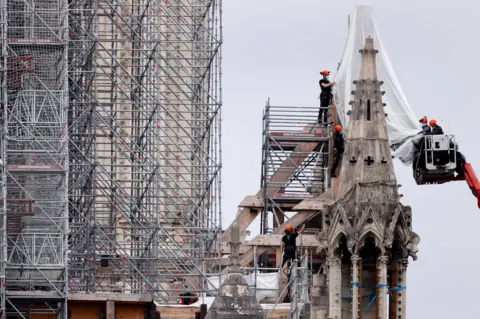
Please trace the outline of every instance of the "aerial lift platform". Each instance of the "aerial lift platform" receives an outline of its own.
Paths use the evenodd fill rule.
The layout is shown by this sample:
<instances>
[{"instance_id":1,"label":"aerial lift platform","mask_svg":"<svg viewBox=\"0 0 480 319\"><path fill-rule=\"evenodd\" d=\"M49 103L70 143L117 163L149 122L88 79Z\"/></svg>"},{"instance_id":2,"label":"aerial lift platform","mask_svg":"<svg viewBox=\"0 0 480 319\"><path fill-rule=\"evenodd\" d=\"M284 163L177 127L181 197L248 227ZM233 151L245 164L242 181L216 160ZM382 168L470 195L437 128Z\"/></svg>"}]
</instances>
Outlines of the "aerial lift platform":
<instances>
[{"instance_id":1,"label":"aerial lift platform","mask_svg":"<svg viewBox=\"0 0 480 319\"><path fill-rule=\"evenodd\" d=\"M434 184L440 184L457 181L466 181L472 193L477 199L478 206L480 209L480 183L471 164L467 162L464 156L458 150L458 146L453 135L443 134L441 135L426 135L423 139L419 152L416 153L414 163L414 177L417 185Z\"/></svg>"}]
</instances>

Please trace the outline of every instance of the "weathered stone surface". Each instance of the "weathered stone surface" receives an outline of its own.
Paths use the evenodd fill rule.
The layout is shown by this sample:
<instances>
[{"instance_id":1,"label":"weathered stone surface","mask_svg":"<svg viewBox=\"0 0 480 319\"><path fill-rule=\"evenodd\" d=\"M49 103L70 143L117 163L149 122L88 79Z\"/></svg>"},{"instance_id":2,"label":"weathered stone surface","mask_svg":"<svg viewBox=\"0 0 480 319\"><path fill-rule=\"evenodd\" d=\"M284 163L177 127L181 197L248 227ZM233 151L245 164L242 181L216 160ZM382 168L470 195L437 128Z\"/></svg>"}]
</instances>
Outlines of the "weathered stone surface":
<instances>
[{"instance_id":1,"label":"weathered stone surface","mask_svg":"<svg viewBox=\"0 0 480 319\"><path fill-rule=\"evenodd\" d=\"M220 287L218 295L215 299L206 317L208 319L240 319L244 318L257 319L261 319L265 318L264 312L251 289L249 289L248 284L240 271L239 264L240 233L238 223L234 222L231 228L231 239L229 243L231 247L229 274Z\"/></svg>"},{"instance_id":2,"label":"weathered stone surface","mask_svg":"<svg viewBox=\"0 0 480 319\"><path fill-rule=\"evenodd\" d=\"M219 294L215 299L206 318L214 319L229 318L242 318L263 319L265 315L263 310L252 292L249 288L247 283L242 274L238 273L230 273L223 283L220 289Z\"/></svg>"},{"instance_id":3,"label":"weathered stone surface","mask_svg":"<svg viewBox=\"0 0 480 319\"><path fill-rule=\"evenodd\" d=\"M362 294L373 294L375 298L361 318L406 318L405 272L408 257L417 258L418 246L420 238L412 229L412 219L411 208L401 204L389 143L385 114L383 109L381 83L377 78L375 56L377 52L374 48L373 39L369 38L365 42L365 48L361 50L362 60L360 79L354 82L356 86L351 103L352 107L346 143L338 179L338 186L334 191L334 203L322 212L323 227L317 236L319 243L318 250L327 256L328 293L329 303L328 318L342 319L342 314L350 312L348 318L357 319L360 311L369 301L363 301L359 292L362 287ZM395 304L390 307L390 314L387 313L388 292L393 286L398 290L391 290ZM351 298L352 304L340 302L345 298ZM351 291L351 295L341 295L346 291ZM388 282L388 277L397 279Z\"/></svg>"}]
</instances>

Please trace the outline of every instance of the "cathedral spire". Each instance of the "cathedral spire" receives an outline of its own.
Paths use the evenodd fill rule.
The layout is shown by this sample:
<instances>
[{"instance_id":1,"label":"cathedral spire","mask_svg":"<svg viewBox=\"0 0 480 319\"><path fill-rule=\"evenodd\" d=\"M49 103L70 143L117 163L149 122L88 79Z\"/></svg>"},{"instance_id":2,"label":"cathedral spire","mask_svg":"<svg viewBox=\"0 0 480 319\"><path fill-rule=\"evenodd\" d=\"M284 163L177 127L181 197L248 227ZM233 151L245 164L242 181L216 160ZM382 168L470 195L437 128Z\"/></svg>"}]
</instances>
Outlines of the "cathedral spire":
<instances>
[{"instance_id":1,"label":"cathedral spire","mask_svg":"<svg viewBox=\"0 0 480 319\"><path fill-rule=\"evenodd\" d=\"M384 319L391 318L404 318L406 314L406 266L409 255L416 259L420 238L412 229L412 217L410 207L401 205L389 144L381 87L382 83L377 79L376 62L376 52L373 38L366 38L364 48L359 52L363 55L359 79L354 82L356 89L352 93L353 97L347 138L338 180L334 203L322 211L323 228L317 236L320 244L318 248L327 255L329 286L329 317L341 319L345 310L340 306L345 283L351 283L352 301L351 315L347 318L357 319L360 317L359 309L368 309L361 316ZM392 295L392 309L388 315L389 294ZM362 300L362 295L372 296L369 301Z\"/></svg>"},{"instance_id":2,"label":"cathedral spire","mask_svg":"<svg viewBox=\"0 0 480 319\"><path fill-rule=\"evenodd\" d=\"M354 82L356 90L352 92L354 98L350 103L352 107L348 129L348 136L339 175L339 188L336 194L336 198L341 198L358 183L364 183L381 182L396 185L396 179L390 149L382 95L385 93L381 91L382 82L377 80L376 63L376 53L373 38L367 38L364 47L360 52L362 56L362 62L360 74L360 78Z\"/></svg>"}]
</instances>

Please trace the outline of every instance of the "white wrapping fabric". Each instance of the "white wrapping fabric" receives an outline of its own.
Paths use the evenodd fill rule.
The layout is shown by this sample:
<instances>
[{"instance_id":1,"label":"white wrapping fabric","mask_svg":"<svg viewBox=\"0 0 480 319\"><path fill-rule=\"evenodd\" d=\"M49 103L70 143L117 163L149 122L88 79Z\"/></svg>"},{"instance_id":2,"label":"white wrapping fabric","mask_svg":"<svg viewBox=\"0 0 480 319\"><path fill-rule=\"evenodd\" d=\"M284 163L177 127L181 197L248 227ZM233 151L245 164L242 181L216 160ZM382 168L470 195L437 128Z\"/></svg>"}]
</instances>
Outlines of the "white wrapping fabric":
<instances>
[{"instance_id":1,"label":"white wrapping fabric","mask_svg":"<svg viewBox=\"0 0 480 319\"><path fill-rule=\"evenodd\" d=\"M266 298L277 298L279 291L279 273L257 273L257 279L256 286L257 284L256 299L260 302ZM218 282L220 281L218 276L213 276L208 278L211 283L208 283L209 289L218 289L223 282L227 276L226 274L221 277L222 279L220 283ZM253 286L255 282L254 273L250 273L244 276L249 286Z\"/></svg>"},{"instance_id":2,"label":"white wrapping fabric","mask_svg":"<svg viewBox=\"0 0 480 319\"><path fill-rule=\"evenodd\" d=\"M378 79L384 82L381 89L386 92L382 100L386 104L385 111L388 115L387 122L390 144L394 150L394 155L406 164L411 164L413 157L413 144L411 140L421 129L420 123L410 107L397 78L389 58L380 38L371 7L361 5L356 7L354 13L350 16L348 37L342 59L334 79L336 85L332 88L339 118L344 127L348 127L348 118L347 113L352 107L348 104L352 99L351 91L355 89L353 81L358 79L360 74L361 58L359 51L364 47L365 39L369 37L373 37L375 47L379 52L377 56L377 71Z\"/></svg>"}]
</instances>

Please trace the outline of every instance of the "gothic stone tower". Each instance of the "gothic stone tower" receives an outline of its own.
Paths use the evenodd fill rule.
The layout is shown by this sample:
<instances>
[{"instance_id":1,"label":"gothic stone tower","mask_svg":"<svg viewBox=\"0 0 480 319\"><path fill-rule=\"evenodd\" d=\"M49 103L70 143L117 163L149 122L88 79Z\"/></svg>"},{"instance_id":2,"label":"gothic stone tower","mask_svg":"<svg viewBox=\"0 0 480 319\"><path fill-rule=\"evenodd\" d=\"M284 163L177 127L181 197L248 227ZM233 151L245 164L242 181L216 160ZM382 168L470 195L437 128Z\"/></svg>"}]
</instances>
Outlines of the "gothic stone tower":
<instances>
[{"instance_id":1,"label":"gothic stone tower","mask_svg":"<svg viewBox=\"0 0 480 319\"><path fill-rule=\"evenodd\" d=\"M232 225L231 230L231 241L229 242L231 251L230 258L230 265L227 277L225 278L213 303L205 319L261 319L265 318L265 314L261 306L257 300L253 290L249 288L248 284L241 272L239 261L239 250L241 246L239 224L235 221Z\"/></svg>"},{"instance_id":2,"label":"gothic stone tower","mask_svg":"<svg viewBox=\"0 0 480 319\"><path fill-rule=\"evenodd\" d=\"M362 58L360 79L354 82L356 89L353 93L352 107L347 139L338 181L333 183L334 204L323 210L323 229L318 235L322 250L327 254L327 274L329 295L328 318L337 319L371 319L406 319L406 273L409 255L416 259L417 245L420 240L419 236L412 231L411 218L411 208L401 204L389 144L381 87L382 82L377 80L376 63L376 52L373 39L367 37L364 49L360 51Z\"/></svg>"}]
</instances>

